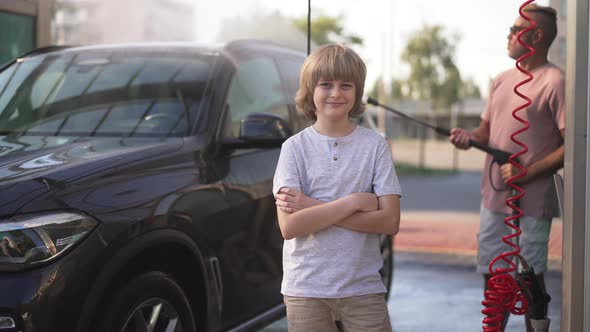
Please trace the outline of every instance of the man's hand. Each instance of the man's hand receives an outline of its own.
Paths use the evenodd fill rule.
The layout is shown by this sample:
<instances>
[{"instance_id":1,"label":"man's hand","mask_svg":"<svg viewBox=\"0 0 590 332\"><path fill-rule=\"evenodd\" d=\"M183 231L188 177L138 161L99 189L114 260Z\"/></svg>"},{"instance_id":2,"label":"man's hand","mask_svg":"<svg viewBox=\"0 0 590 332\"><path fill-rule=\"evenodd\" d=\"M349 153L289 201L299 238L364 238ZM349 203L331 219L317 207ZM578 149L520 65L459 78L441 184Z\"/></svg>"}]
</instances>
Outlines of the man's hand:
<instances>
[{"instance_id":1,"label":"man's hand","mask_svg":"<svg viewBox=\"0 0 590 332\"><path fill-rule=\"evenodd\" d=\"M470 146L469 142L472 138L472 136L470 132L466 130L459 128L453 128L450 132L449 141L453 144L458 148L464 150L469 148Z\"/></svg>"},{"instance_id":2,"label":"man's hand","mask_svg":"<svg viewBox=\"0 0 590 332\"><path fill-rule=\"evenodd\" d=\"M521 170L513 165L509 162L504 164L500 167L501 176L505 183L506 182L507 182L509 178L521 173ZM529 180L530 174L526 173L528 174L515 180L515 181L512 182L518 184L521 183L525 183Z\"/></svg>"},{"instance_id":3,"label":"man's hand","mask_svg":"<svg viewBox=\"0 0 590 332\"><path fill-rule=\"evenodd\" d=\"M318 200L311 198L300 192L296 190L288 188L281 188L275 196L276 202L276 206L281 210L287 213L294 213L300 210L322 204L322 202Z\"/></svg>"}]
</instances>

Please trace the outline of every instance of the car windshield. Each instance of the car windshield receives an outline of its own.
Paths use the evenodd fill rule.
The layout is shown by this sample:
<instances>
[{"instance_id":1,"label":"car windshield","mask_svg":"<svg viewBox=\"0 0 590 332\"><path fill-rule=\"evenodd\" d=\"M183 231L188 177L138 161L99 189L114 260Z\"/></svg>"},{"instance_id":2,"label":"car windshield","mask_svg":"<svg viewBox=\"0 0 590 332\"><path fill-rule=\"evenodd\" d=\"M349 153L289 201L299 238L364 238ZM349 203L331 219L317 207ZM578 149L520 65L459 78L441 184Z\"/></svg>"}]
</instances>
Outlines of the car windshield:
<instances>
[{"instance_id":1,"label":"car windshield","mask_svg":"<svg viewBox=\"0 0 590 332\"><path fill-rule=\"evenodd\" d=\"M0 73L0 135L86 136L147 137L187 136L199 119L199 112L211 65L209 58L175 52L148 52L115 50L105 51L89 51L52 53L19 59Z\"/></svg>"}]
</instances>

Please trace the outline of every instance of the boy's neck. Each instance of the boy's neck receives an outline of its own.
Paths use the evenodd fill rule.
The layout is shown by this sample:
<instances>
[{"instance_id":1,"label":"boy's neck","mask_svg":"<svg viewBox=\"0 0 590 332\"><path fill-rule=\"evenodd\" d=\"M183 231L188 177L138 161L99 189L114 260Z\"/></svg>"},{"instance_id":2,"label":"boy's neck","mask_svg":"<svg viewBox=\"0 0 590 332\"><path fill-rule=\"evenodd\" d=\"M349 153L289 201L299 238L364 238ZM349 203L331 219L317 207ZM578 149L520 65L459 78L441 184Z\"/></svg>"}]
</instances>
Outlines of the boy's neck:
<instances>
[{"instance_id":1,"label":"boy's neck","mask_svg":"<svg viewBox=\"0 0 590 332\"><path fill-rule=\"evenodd\" d=\"M348 119L345 119L345 121L337 122L338 123L327 121L323 121L318 118L316 122L313 124L313 128L322 135L327 136L334 138L343 137L348 135L352 133L356 127L354 123Z\"/></svg>"}]
</instances>

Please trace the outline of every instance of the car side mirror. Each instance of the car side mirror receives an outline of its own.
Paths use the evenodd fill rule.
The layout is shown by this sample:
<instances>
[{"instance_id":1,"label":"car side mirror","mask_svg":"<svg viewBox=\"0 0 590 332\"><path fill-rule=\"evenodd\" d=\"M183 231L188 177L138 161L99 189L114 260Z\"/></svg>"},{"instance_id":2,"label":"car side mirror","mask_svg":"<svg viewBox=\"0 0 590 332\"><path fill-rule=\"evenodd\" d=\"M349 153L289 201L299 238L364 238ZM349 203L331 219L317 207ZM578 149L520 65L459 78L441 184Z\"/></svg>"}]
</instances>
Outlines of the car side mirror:
<instances>
[{"instance_id":1,"label":"car side mirror","mask_svg":"<svg viewBox=\"0 0 590 332\"><path fill-rule=\"evenodd\" d=\"M278 141L282 142L293 134L293 132L288 122L279 116L271 113L253 113L248 115L245 119L241 121L239 138L246 141Z\"/></svg>"},{"instance_id":2,"label":"car side mirror","mask_svg":"<svg viewBox=\"0 0 590 332\"><path fill-rule=\"evenodd\" d=\"M225 141L223 145L233 148L267 148L280 147L285 140L294 133L287 121L280 116L270 113L252 113L240 122L239 136L237 140Z\"/></svg>"}]
</instances>

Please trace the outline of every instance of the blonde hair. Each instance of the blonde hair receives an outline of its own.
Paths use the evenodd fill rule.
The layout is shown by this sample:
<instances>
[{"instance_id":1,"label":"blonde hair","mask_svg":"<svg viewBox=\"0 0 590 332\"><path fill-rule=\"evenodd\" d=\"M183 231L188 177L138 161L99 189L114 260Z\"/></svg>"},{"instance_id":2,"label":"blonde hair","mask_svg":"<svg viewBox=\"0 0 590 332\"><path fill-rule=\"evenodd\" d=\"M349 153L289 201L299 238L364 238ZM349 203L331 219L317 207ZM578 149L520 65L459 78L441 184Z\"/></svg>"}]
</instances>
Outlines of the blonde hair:
<instances>
[{"instance_id":1,"label":"blonde hair","mask_svg":"<svg viewBox=\"0 0 590 332\"><path fill-rule=\"evenodd\" d=\"M300 85L295 98L297 110L304 113L307 117L313 120L317 120L315 105L313 99L314 90L319 80L340 80L354 83L355 87L355 102L353 107L349 114L349 118L355 118L359 116L364 112L365 106L362 101L366 76L366 67L359 55L347 46L340 44L327 44L316 49L307 57L302 66L300 78Z\"/></svg>"}]
</instances>

